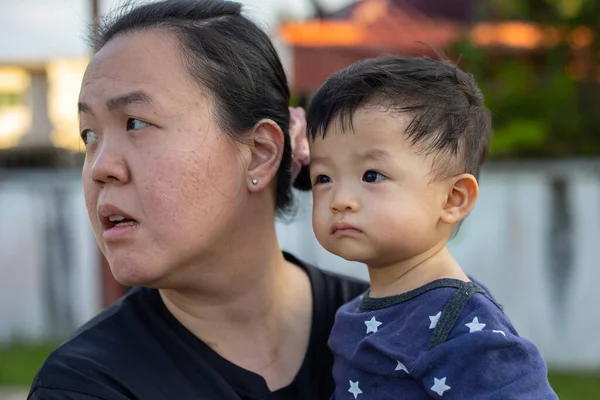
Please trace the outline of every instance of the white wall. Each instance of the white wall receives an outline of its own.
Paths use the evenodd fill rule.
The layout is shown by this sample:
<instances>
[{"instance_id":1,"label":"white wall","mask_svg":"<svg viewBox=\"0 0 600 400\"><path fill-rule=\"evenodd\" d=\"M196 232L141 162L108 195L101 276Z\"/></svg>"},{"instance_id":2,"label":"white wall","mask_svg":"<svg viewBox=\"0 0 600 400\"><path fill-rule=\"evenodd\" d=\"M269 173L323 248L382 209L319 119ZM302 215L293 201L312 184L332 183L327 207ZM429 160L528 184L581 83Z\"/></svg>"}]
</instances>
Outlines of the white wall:
<instances>
[{"instance_id":1,"label":"white wall","mask_svg":"<svg viewBox=\"0 0 600 400\"><path fill-rule=\"evenodd\" d=\"M50 336L64 336L98 312L101 303L99 259L95 242L88 221L78 173L57 174L44 173L5 176L0 174L0 343L16 336L31 339Z\"/></svg>"}]
</instances>

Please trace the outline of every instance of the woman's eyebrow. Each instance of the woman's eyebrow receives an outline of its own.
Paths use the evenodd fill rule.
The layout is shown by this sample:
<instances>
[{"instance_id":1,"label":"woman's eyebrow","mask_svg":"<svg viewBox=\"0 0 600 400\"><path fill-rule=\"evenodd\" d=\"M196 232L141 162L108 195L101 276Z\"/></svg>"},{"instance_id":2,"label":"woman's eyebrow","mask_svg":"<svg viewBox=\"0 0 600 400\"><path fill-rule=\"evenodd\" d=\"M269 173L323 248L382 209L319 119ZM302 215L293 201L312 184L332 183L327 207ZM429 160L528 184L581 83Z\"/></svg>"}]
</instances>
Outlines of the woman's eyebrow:
<instances>
[{"instance_id":1,"label":"woman's eyebrow","mask_svg":"<svg viewBox=\"0 0 600 400\"><path fill-rule=\"evenodd\" d=\"M149 105L153 104L152 98L146 93L142 91L135 91L107 100L106 103L107 108L112 111L112 110L125 107L132 104Z\"/></svg>"},{"instance_id":2,"label":"woman's eyebrow","mask_svg":"<svg viewBox=\"0 0 600 400\"><path fill-rule=\"evenodd\" d=\"M134 91L129 93L115 97L106 101L106 105L109 110L113 110L121 108L133 104L147 105L151 105L153 101L150 95L145 92L141 91ZM78 114L87 113L94 114L90 106L82 102L78 102Z\"/></svg>"}]
</instances>

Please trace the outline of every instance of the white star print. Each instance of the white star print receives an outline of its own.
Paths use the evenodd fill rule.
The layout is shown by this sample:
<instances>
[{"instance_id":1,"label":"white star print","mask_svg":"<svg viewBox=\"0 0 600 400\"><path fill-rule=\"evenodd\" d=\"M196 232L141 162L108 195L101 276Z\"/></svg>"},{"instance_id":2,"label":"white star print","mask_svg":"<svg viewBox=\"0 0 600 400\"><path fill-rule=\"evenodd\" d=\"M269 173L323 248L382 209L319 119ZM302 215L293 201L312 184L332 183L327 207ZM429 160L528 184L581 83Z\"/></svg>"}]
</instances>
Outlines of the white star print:
<instances>
[{"instance_id":1,"label":"white star print","mask_svg":"<svg viewBox=\"0 0 600 400\"><path fill-rule=\"evenodd\" d=\"M355 382L354 382L350 380L349 383L350 383L350 387L348 391L354 395L354 399L357 399L358 395L363 393L361 389L359 387L359 381Z\"/></svg>"},{"instance_id":2,"label":"white star print","mask_svg":"<svg viewBox=\"0 0 600 400\"><path fill-rule=\"evenodd\" d=\"M429 329L433 329L436 327L439 320L441 316L442 312L440 311L439 313L434 316L429 316L429 318L431 322L429 328Z\"/></svg>"},{"instance_id":3,"label":"white star print","mask_svg":"<svg viewBox=\"0 0 600 400\"><path fill-rule=\"evenodd\" d=\"M366 333L367 334L371 332L375 333L378 331L378 327L383 323L376 320L375 316L374 316L368 321L364 321L365 325L367 326Z\"/></svg>"},{"instance_id":4,"label":"white star print","mask_svg":"<svg viewBox=\"0 0 600 400\"><path fill-rule=\"evenodd\" d=\"M396 362L398 363L395 369L395 371L406 371L404 372L409 373L408 369L407 368L404 364L399 361Z\"/></svg>"},{"instance_id":5,"label":"white star print","mask_svg":"<svg viewBox=\"0 0 600 400\"><path fill-rule=\"evenodd\" d=\"M506 337L506 334L501 330L494 330L491 332L496 333L497 333L501 334Z\"/></svg>"},{"instance_id":6,"label":"white star print","mask_svg":"<svg viewBox=\"0 0 600 400\"><path fill-rule=\"evenodd\" d=\"M470 331L469 333L473 333L474 332L483 330L483 328L487 325L479 322L478 317L474 317L473 321L470 323L465 324L465 326L469 327Z\"/></svg>"},{"instance_id":7,"label":"white star print","mask_svg":"<svg viewBox=\"0 0 600 400\"><path fill-rule=\"evenodd\" d=\"M432 391L436 392L439 396L443 396L444 392L451 389L451 387L447 385L446 384L446 377L445 377L441 379L434 378L434 384L431 388Z\"/></svg>"}]
</instances>

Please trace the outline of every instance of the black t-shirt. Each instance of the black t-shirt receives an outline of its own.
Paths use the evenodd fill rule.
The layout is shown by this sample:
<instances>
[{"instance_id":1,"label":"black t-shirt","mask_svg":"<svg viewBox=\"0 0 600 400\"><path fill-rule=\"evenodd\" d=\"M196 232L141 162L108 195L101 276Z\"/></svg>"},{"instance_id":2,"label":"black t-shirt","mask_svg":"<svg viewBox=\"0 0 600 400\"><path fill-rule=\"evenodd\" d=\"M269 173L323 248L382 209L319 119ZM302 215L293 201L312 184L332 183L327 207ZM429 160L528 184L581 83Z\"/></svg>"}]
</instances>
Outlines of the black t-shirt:
<instances>
[{"instance_id":1,"label":"black t-shirt","mask_svg":"<svg viewBox=\"0 0 600 400\"><path fill-rule=\"evenodd\" d=\"M86 324L71 338L50 355L38 373L32 385L28 400L122 400L127 399L160 400L281 400L313 400L328 399L333 391L332 368L333 358L327 342L337 308L366 290L366 283L326 273L285 253L286 259L302 267L310 278L313 296L313 312L311 334L307 353L298 374L290 385L275 392L270 392L263 378L228 361L216 353L179 323L166 308L157 290L145 288L135 288L121 300L101 313Z\"/></svg>"}]
</instances>

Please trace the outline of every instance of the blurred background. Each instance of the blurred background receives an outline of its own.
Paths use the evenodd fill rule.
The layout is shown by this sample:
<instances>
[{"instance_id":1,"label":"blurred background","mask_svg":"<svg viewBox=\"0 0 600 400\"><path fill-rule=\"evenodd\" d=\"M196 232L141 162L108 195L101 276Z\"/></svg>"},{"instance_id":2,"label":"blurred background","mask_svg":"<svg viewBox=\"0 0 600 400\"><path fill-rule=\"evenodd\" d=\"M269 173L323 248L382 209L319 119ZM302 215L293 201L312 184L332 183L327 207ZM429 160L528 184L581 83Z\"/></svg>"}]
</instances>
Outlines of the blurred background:
<instances>
[{"instance_id":1,"label":"blurred background","mask_svg":"<svg viewBox=\"0 0 600 400\"><path fill-rule=\"evenodd\" d=\"M385 54L437 56L431 48L440 50L476 77L493 114L495 130L490 159L482 174L480 200L450 247L465 269L492 289L521 334L538 345L549 365L551 382L561 399L600 399L600 264L597 259L600 241L600 3L594 0L356 0L245 0L247 14L271 34L289 75L294 105L306 105L325 77L359 59ZM80 179L83 148L79 140L76 103L81 79L92 52L85 39L93 20L121 6L122 2L113 0L0 0L0 399L23 399L37 369L51 350L88 319L121 296L125 290L114 281L94 242L84 205ZM277 223L281 246L326 269L366 278L365 267L327 254L314 239L310 222L311 193L298 191L296 212Z\"/></svg>"}]
</instances>

